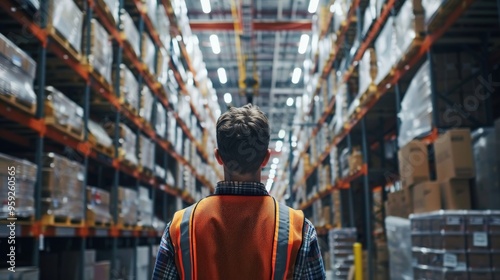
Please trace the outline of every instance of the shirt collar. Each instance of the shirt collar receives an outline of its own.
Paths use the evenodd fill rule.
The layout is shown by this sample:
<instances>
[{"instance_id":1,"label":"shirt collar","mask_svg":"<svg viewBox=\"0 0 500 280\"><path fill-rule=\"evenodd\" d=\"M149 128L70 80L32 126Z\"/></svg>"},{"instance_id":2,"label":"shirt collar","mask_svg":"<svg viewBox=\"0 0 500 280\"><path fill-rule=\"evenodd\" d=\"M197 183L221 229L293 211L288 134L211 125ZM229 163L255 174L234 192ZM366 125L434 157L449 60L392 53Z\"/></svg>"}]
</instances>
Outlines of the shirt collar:
<instances>
[{"instance_id":1,"label":"shirt collar","mask_svg":"<svg viewBox=\"0 0 500 280\"><path fill-rule=\"evenodd\" d=\"M230 181L222 181L218 182L214 193L216 195L269 195L269 194L264 185L260 182L252 182Z\"/></svg>"}]
</instances>

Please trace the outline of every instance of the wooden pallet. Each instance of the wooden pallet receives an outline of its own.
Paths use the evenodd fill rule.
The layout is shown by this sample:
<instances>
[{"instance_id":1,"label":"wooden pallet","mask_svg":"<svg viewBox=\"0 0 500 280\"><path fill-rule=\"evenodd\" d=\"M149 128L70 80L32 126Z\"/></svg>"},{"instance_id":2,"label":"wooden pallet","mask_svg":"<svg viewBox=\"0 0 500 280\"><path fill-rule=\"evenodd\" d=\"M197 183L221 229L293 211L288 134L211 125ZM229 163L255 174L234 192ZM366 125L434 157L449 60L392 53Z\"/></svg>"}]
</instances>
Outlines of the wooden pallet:
<instances>
[{"instance_id":1,"label":"wooden pallet","mask_svg":"<svg viewBox=\"0 0 500 280\"><path fill-rule=\"evenodd\" d=\"M91 210L87 210L86 224L90 227L111 227L113 224L111 220L106 220L101 217L99 217Z\"/></svg>"},{"instance_id":2,"label":"wooden pallet","mask_svg":"<svg viewBox=\"0 0 500 280\"><path fill-rule=\"evenodd\" d=\"M19 109L24 112L31 115L35 115L36 109L36 104L31 104L23 100L16 96L3 94L0 93L0 100Z\"/></svg>"},{"instance_id":3,"label":"wooden pallet","mask_svg":"<svg viewBox=\"0 0 500 280\"><path fill-rule=\"evenodd\" d=\"M82 60L82 56L79 51L74 48L67 39L63 37L55 27L51 25L48 25L46 29L48 36L61 46L66 49L67 52L71 55L74 60L81 62Z\"/></svg>"},{"instance_id":4,"label":"wooden pallet","mask_svg":"<svg viewBox=\"0 0 500 280\"><path fill-rule=\"evenodd\" d=\"M46 115L45 120L45 124L54 128L78 140L83 141L83 136L84 134L83 129L79 129L71 126L67 124L61 124L55 116L54 113L54 108L52 102L51 102L47 100L45 103L45 113Z\"/></svg>"},{"instance_id":5,"label":"wooden pallet","mask_svg":"<svg viewBox=\"0 0 500 280\"><path fill-rule=\"evenodd\" d=\"M107 147L98 142L95 136L90 133L88 135L89 144L90 143L94 149L100 153L105 155L111 158L114 158L114 147Z\"/></svg>"},{"instance_id":6,"label":"wooden pallet","mask_svg":"<svg viewBox=\"0 0 500 280\"><path fill-rule=\"evenodd\" d=\"M367 103L373 99L376 96L377 92L377 87L375 84L371 83L368 88L360 97L360 105L363 105ZM356 111L358 111L361 106L356 107Z\"/></svg>"},{"instance_id":7,"label":"wooden pallet","mask_svg":"<svg viewBox=\"0 0 500 280\"><path fill-rule=\"evenodd\" d=\"M146 167L141 166L139 167L141 172L148 177L154 177L154 172L148 168Z\"/></svg>"},{"instance_id":8,"label":"wooden pallet","mask_svg":"<svg viewBox=\"0 0 500 280\"><path fill-rule=\"evenodd\" d=\"M138 168L137 164L135 164L129 160L125 158L125 154L122 149L123 148L120 148L119 153L119 159L120 163L130 168L134 169Z\"/></svg>"},{"instance_id":9,"label":"wooden pallet","mask_svg":"<svg viewBox=\"0 0 500 280\"><path fill-rule=\"evenodd\" d=\"M73 227L83 226L85 222L83 219L79 218L72 218L65 216L57 216L49 214L44 214L41 219L41 221L42 225L55 226L75 226Z\"/></svg>"},{"instance_id":10,"label":"wooden pallet","mask_svg":"<svg viewBox=\"0 0 500 280\"><path fill-rule=\"evenodd\" d=\"M125 220L121 217L118 218L117 226L119 229L126 230L134 230L137 226L138 225L128 223L124 221Z\"/></svg>"}]
</instances>

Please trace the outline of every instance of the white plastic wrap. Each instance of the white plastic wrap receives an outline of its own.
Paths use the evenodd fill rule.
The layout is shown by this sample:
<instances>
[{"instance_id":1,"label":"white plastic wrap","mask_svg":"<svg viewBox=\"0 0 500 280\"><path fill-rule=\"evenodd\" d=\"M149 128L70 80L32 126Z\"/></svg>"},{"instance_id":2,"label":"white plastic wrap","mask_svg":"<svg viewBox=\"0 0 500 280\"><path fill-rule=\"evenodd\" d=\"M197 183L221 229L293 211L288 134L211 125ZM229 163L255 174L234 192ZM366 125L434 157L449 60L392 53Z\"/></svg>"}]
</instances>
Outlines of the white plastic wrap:
<instances>
[{"instance_id":1,"label":"white plastic wrap","mask_svg":"<svg viewBox=\"0 0 500 280\"><path fill-rule=\"evenodd\" d=\"M378 36L375 42L375 49L377 58L378 74L374 84L378 85L390 72L396 61L395 50L396 47L395 40L394 19L391 15L387 20L384 27Z\"/></svg>"},{"instance_id":2,"label":"white plastic wrap","mask_svg":"<svg viewBox=\"0 0 500 280\"><path fill-rule=\"evenodd\" d=\"M137 138L135 133L129 128L124 124L120 124L119 131L119 142L121 146L120 157L126 160L135 165L139 164L138 163L136 152L136 144ZM114 135L115 127L113 122L108 125L108 135Z\"/></svg>"},{"instance_id":3,"label":"white plastic wrap","mask_svg":"<svg viewBox=\"0 0 500 280\"><path fill-rule=\"evenodd\" d=\"M411 231L410 220L397 217L386 217L385 222L386 231L389 254L389 259L390 275L391 279L413 280L412 255Z\"/></svg>"},{"instance_id":4,"label":"white plastic wrap","mask_svg":"<svg viewBox=\"0 0 500 280\"><path fill-rule=\"evenodd\" d=\"M125 38L129 43L137 56L139 57L140 53L140 35L138 30L133 20L129 14L125 11L124 11L121 16L122 22L122 29L120 29L124 32Z\"/></svg>"},{"instance_id":5,"label":"white plastic wrap","mask_svg":"<svg viewBox=\"0 0 500 280\"><path fill-rule=\"evenodd\" d=\"M123 224L134 225L137 223L138 215L138 198L137 200L138 195L136 191L123 187L118 187L118 213L119 219Z\"/></svg>"},{"instance_id":6,"label":"white plastic wrap","mask_svg":"<svg viewBox=\"0 0 500 280\"><path fill-rule=\"evenodd\" d=\"M164 49L160 49L158 53L158 59L156 72L157 78L157 80L166 90L169 78L168 72L169 70L170 57L168 55L167 51Z\"/></svg>"},{"instance_id":7,"label":"white plastic wrap","mask_svg":"<svg viewBox=\"0 0 500 280\"><path fill-rule=\"evenodd\" d=\"M84 189L83 180L84 182L85 170L83 165L53 153L43 155L42 208L42 213L59 217L67 217L71 219L83 219L84 206L82 197Z\"/></svg>"},{"instance_id":8,"label":"white plastic wrap","mask_svg":"<svg viewBox=\"0 0 500 280\"><path fill-rule=\"evenodd\" d=\"M166 111L162 104L159 101L156 105L156 120L155 127L156 133L162 137L162 139L165 135L167 122L167 118Z\"/></svg>"},{"instance_id":9,"label":"white plastic wrap","mask_svg":"<svg viewBox=\"0 0 500 280\"><path fill-rule=\"evenodd\" d=\"M49 3L49 19L48 17L49 25L53 26L70 44L77 52L81 52L82 33L83 23L83 13L78 7L73 0L51 0Z\"/></svg>"},{"instance_id":10,"label":"white plastic wrap","mask_svg":"<svg viewBox=\"0 0 500 280\"><path fill-rule=\"evenodd\" d=\"M349 271L352 265L354 260L353 251L353 245L356 241L357 237L357 233L356 228L344 228L340 229L334 229L330 230L328 235L329 249L331 260L330 267L334 274L334 279L343 280L347 280Z\"/></svg>"},{"instance_id":11,"label":"white plastic wrap","mask_svg":"<svg viewBox=\"0 0 500 280\"><path fill-rule=\"evenodd\" d=\"M157 0L144 0L144 1L146 5L147 14L150 19L152 24L154 25L156 29L158 29L157 22L157 10L162 9L164 10L164 8L162 4L159 8Z\"/></svg>"},{"instance_id":12,"label":"white plastic wrap","mask_svg":"<svg viewBox=\"0 0 500 280\"><path fill-rule=\"evenodd\" d=\"M127 103L133 108L139 112L139 86L137 81L133 73L122 63L120 66L120 96L125 99L123 100Z\"/></svg>"},{"instance_id":13,"label":"white plastic wrap","mask_svg":"<svg viewBox=\"0 0 500 280\"><path fill-rule=\"evenodd\" d=\"M170 32L170 22L167 14L164 8L160 8L158 9L157 10L157 18L156 16L157 24L156 22L158 32L160 39L163 43L166 48L169 48L169 43L171 39Z\"/></svg>"},{"instance_id":14,"label":"white plastic wrap","mask_svg":"<svg viewBox=\"0 0 500 280\"><path fill-rule=\"evenodd\" d=\"M89 57L88 56L89 63L93 68L97 70L100 75L109 83L111 84L111 79L113 56L113 51L111 39L105 28L95 19L91 19L91 47Z\"/></svg>"},{"instance_id":15,"label":"white plastic wrap","mask_svg":"<svg viewBox=\"0 0 500 280\"><path fill-rule=\"evenodd\" d=\"M343 129L345 122L347 119L347 85L344 83L340 83L338 86L336 97L336 102L335 106L336 106L335 114L336 124L335 128L334 133L337 134Z\"/></svg>"},{"instance_id":16,"label":"white plastic wrap","mask_svg":"<svg viewBox=\"0 0 500 280\"><path fill-rule=\"evenodd\" d=\"M443 3L448 0L421 0L423 8L424 8L425 12L425 20L427 24L429 21L434 15L438 10L442 4Z\"/></svg>"},{"instance_id":17,"label":"white plastic wrap","mask_svg":"<svg viewBox=\"0 0 500 280\"><path fill-rule=\"evenodd\" d=\"M146 137L142 135L140 137L140 144L141 148L140 161L142 167L146 168L151 171L154 171L155 155L155 149L154 151L155 146L153 141Z\"/></svg>"},{"instance_id":18,"label":"white plastic wrap","mask_svg":"<svg viewBox=\"0 0 500 280\"><path fill-rule=\"evenodd\" d=\"M334 2L333 7L331 10L333 9L333 17L332 22L333 20L333 31L336 32L339 30L342 24L346 19L351 5L351 0L339 0Z\"/></svg>"},{"instance_id":19,"label":"white plastic wrap","mask_svg":"<svg viewBox=\"0 0 500 280\"><path fill-rule=\"evenodd\" d=\"M10 217L11 209L9 206L15 206L15 217L29 217L34 215L34 193L37 171L37 166L29 161L12 157L8 155L0 153L0 216L2 219ZM9 199L8 195L9 191L15 191L15 205L9 205ZM14 181L10 180L13 171L15 171L15 186L11 185ZM11 170L13 166L16 170Z\"/></svg>"},{"instance_id":20,"label":"white plastic wrap","mask_svg":"<svg viewBox=\"0 0 500 280\"><path fill-rule=\"evenodd\" d=\"M47 104L51 105L45 107L51 110L50 116L55 119L50 120L63 126L69 125L74 129L79 131L83 131L83 108L74 102L52 86L46 86L46 96ZM49 110L46 110L48 116L49 114Z\"/></svg>"},{"instance_id":21,"label":"white plastic wrap","mask_svg":"<svg viewBox=\"0 0 500 280\"><path fill-rule=\"evenodd\" d=\"M143 33L142 41L141 56L142 62L145 63L149 70L151 74L154 74L156 69L155 68L155 54L156 52L155 45L150 37L145 33Z\"/></svg>"},{"instance_id":22,"label":"white plastic wrap","mask_svg":"<svg viewBox=\"0 0 500 280\"><path fill-rule=\"evenodd\" d=\"M152 112L154 100L153 96L149 87L145 86L142 91L142 107L140 111L140 116L144 118L148 123L151 123Z\"/></svg>"},{"instance_id":23,"label":"white plastic wrap","mask_svg":"<svg viewBox=\"0 0 500 280\"><path fill-rule=\"evenodd\" d=\"M362 58L359 62L359 88L358 97L360 97L368 90L370 85L374 83L371 76L377 76L372 74L372 73L376 74L376 69L374 69L372 61L376 61L375 53L373 49L367 49L364 54Z\"/></svg>"},{"instance_id":24,"label":"white plastic wrap","mask_svg":"<svg viewBox=\"0 0 500 280\"><path fill-rule=\"evenodd\" d=\"M426 61L417 72L413 78L401 103L401 110L398 115L401 121L401 127L398 139L398 143L399 147L402 147L415 138L431 131L432 127L432 101L431 97L432 93L430 75L430 66L428 61Z\"/></svg>"},{"instance_id":25,"label":"white plastic wrap","mask_svg":"<svg viewBox=\"0 0 500 280\"><path fill-rule=\"evenodd\" d=\"M119 1L121 0L102 0L104 1L106 5L109 9L116 23L117 21L118 23L119 11Z\"/></svg>"},{"instance_id":26,"label":"white plastic wrap","mask_svg":"<svg viewBox=\"0 0 500 280\"><path fill-rule=\"evenodd\" d=\"M89 212L91 212L93 216L93 220L97 222L104 223L110 223L112 219L110 212L110 195L108 191L104 190L94 187L87 186L86 190L87 194L87 212L88 212L87 216L89 216Z\"/></svg>"},{"instance_id":27,"label":"white plastic wrap","mask_svg":"<svg viewBox=\"0 0 500 280\"><path fill-rule=\"evenodd\" d=\"M422 16L415 16L413 1L408 0L404 2L404 3L395 19L396 45L396 59L399 60L405 55L408 49L411 45L414 39L417 38L417 32L422 32L423 24L423 20Z\"/></svg>"},{"instance_id":28,"label":"white plastic wrap","mask_svg":"<svg viewBox=\"0 0 500 280\"><path fill-rule=\"evenodd\" d=\"M0 95L11 95L16 97L20 100L24 102L32 105L36 104L36 95L33 89L33 82L35 77L36 67L35 61L0 33Z\"/></svg>"},{"instance_id":29,"label":"white plastic wrap","mask_svg":"<svg viewBox=\"0 0 500 280\"><path fill-rule=\"evenodd\" d=\"M110 138L105 129L95 122L91 120L89 120L88 125L88 129L91 135L95 138L98 143L106 147L112 147L113 145L113 140Z\"/></svg>"},{"instance_id":30,"label":"white plastic wrap","mask_svg":"<svg viewBox=\"0 0 500 280\"><path fill-rule=\"evenodd\" d=\"M363 28L362 35L363 37L367 35L368 32L370 27L375 19L375 8L370 6L368 6L365 10L364 14L363 23Z\"/></svg>"}]
</instances>

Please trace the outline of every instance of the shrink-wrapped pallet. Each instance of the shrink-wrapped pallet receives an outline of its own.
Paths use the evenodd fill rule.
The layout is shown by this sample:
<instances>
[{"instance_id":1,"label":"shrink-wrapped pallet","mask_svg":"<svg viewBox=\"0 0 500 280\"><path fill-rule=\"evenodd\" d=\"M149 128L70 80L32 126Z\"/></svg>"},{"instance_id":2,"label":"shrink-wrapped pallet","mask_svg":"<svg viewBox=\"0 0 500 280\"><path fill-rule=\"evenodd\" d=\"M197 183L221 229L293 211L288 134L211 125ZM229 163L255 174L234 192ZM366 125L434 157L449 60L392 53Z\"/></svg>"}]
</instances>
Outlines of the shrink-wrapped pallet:
<instances>
[{"instance_id":1,"label":"shrink-wrapped pallet","mask_svg":"<svg viewBox=\"0 0 500 280\"><path fill-rule=\"evenodd\" d=\"M102 126L95 122L91 120L90 119L88 123L89 137L89 142L90 142L95 145L100 145L104 147L105 148L112 149L113 147L113 140L109 136L106 131Z\"/></svg>"},{"instance_id":2,"label":"shrink-wrapped pallet","mask_svg":"<svg viewBox=\"0 0 500 280\"><path fill-rule=\"evenodd\" d=\"M117 205L118 211L118 224L122 226L124 225L133 226L137 224L138 212L138 206L137 191L128 188L122 187L118 187Z\"/></svg>"},{"instance_id":3,"label":"shrink-wrapped pallet","mask_svg":"<svg viewBox=\"0 0 500 280\"><path fill-rule=\"evenodd\" d=\"M338 85L336 98L336 102L335 119L336 125L334 131L335 134L337 134L342 130L347 119L348 118L347 113L347 85L344 83L339 83Z\"/></svg>"},{"instance_id":4,"label":"shrink-wrapped pallet","mask_svg":"<svg viewBox=\"0 0 500 280\"><path fill-rule=\"evenodd\" d=\"M155 156L154 143L154 142L147 137L146 137L142 135L140 137L140 162L142 167L147 169L150 171L154 171Z\"/></svg>"},{"instance_id":5,"label":"shrink-wrapped pallet","mask_svg":"<svg viewBox=\"0 0 500 280\"><path fill-rule=\"evenodd\" d=\"M372 87L372 90L375 85L374 80L377 75L377 60L374 49L370 48L365 51L365 52L362 58L359 63L359 88L358 97L362 99L364 94Z\"/></svg>"},{"instance_id":6,"label":"shrink-wrapped pallet","mask_svg":"<svg viewBox=\"0 0 500 280\"><path fill-rule=\"evenodd\" d=\"M81 53L83 21L83 13L73 0L49 0L49 9L48 22L49 32L53 28L61 35L63 40L66 40L77 53Z\"/></svg>"},{"instance_id":7,"label":"shrink-wrapped pallet","mask_svg":"<svg viewBox=\"0 0 500 280\"><path fill-rule=\"evenodd\" d=\"M122 100L132 111L139 112L139 86L137 81L133 73L122 63L120 66L120 96Z\"/></svg>"},{"instance_id":8,"label":"shrink-wrapped pallet","mask_svg":"<svg viewBox=\"0 0 500 280\"><path fill-rule=\"evenodd\" d=\"M155 73L155 58L156 50L155 45L152 40L147 33L143 33L142 36L141 57L142 61L148 68L150 73L153 74Z\"/></svg>"},{"instance_id":9,"label":"shrink-wrapped pallet","mask_svg":"<svg viewBox=\"0 0 500 280\"><path fill-rule=\"evenodd\" d=\"M110 14L113 18L115 22L118 22L119 14L119 10L120 0L102 0L106 6L106 9L108 9ZM101 1L97 0L96 1L96 3L99 3Z\"/></svg>"},{"instance_id":10,"label":"shrink-wrapped pallet","mask_svg":"<svg viewBox=\"0 0 500 280\"><path fill-rule=\"evenodd\" d=\"M66 218L80 220L83 218L84 205L82 198L84 187L83 183L85 174L85 170L84 166L77 162L68 159L62 156L53 153L43 154L42 185L42 214L56 218L51 221L57 221L57 218Z\"/></svg>"},{"instance_id":11,"label":"shrink-wrapped pallet","mask_svg":"<svg viewBox=\"0 0 500 280\"><path fill-rule=\"evenodd\" d=\"M121 16L122 24L121 31L122 29L124 39L128 41L128 42L131 46L136 56L139 57L141 48L140 45L140 34L130 14L125 11L124 10Z\"/></svg>"},{"instance_id":12,"label":"shrink-wrapped pallet","mask_svg":"<svg viewBox=\"0 0 500 280\"><path fill-rule=\"evenodd\" d=\"M170 58L167 51L164 49L159 49L158 54L158 59L156 73L157 80L168 92L167 85L168 87L169 73L168 75L169 68Z\"/></svg>"},{"instance_id":13,"label":"shrink-wrapped pallet","mask_svg":"<svg viewBox=\"0 0 500 280\"><path fill-rule=\"evenodd\" d=\"M171 39L170 32L170 22L167 14L164 8L160 8L158 9L157 10L157 14L156 21L157 29L160 39L163 43L166 48L169 48L169 43ZM183 34L184 36L187 34Z\"/></svg>"},{"instance_id":14,"label":"shrink-wrapped pallet","mask_svg":"<svg viewBox=\"0 0 500 280\"><path fill-rule=\"evenodd\" d=\"M122 160L128 161L129 164L136 165L138 164L138 160L136 154L136 144L137 138L135 133L128 127L124 124L120 122L118 129L118 142L120 146L119 149L119 158ZM109 136L114 138L115 130L115 124L110 122L106 126L106 130Z\"/></svg>"},{"instance_id":15,"label":"shrink-wrapped pallet","mask_svg":"<svg viewBox=\"0 0 500 280\"><path fill-rule=\"evenodd\" d=\"M148 227L153 225L153 202L151 198L149 196L149 191L146 187L140 186L139 189L138 221L138 225L143 226L148 226Z\"/></svg>"},{"instance_id":16,"label":"shrink-wrapped pallet","mask_svg":"<svg viewBox=\"0 0 500 280\"><path fill-rule=\"evenodd\" d=\"M401 127L398 139L398 143L399 147L402 147L415 138L430 132L432 128L432 96L430 69L429 61L427 61L422 65L413 78L401 103L401 110L398 115L401 121Z\"/></svg>"},{"instance_id":17,"label":"shrink-wrapped pallet","mask_svg":"<svg viewBox=\"0 0 500 280\"><path fill-rule=\"evenodd\" d=\"M30 217L34 216L34 191L37 173L37 166L29 161L17 158L4 154L0 154L0 202L1 200L0 217L1 219L12 217L11 213L13 213L15 217ZM9 192L15 193L15 204L12 203Z\"/></svg>"},{"instance_id":18,"label":"shrink-wrapped pallet","mask_svg":"<svg viewBox=\"0 0 500 280\"><path fill-rule=\"evenodd\" d=\"M389 259L390 275L391 279L413 280L412 257L412 250L411 235L410 220L401 218L388 216L385 220L386 233L389 252Z\"/></svg>"},{"instance_id":19,"label":"shrink-wrapped pallet","mask_svg":"<svg viewBox=\"0 0 500 280\"><path fill-rule=\"evenodd\" d=\"M390 16L387 20L383 28L377 38L375 42L375 49L377 60L378 72L377 77L375 80L375 84L379 84L382 80L388 76L396 62L395 49L395 36L394 21L394 17Z\"/></svg>"},{"instance_id":20,"label":"shrink-wrapped pallet","mask_svg":"<svg viewBox=\"0 0 500 280\"><path fill-rule=\"evenodd\" d=\"M46 121L47 124L53 124L60 127L65 128L69 128L72 133L82 136L83 130L83 108L77 104L55 88L51 86L46 86L46 101L45 105Z\"/></svg>"},{"instance_id":21,"label":"shrink-wrapped pallet","mask_svg":"<svg viewBox=\"0 0 500 280\"><path fill-rule=\"evenodd\" d=\"M86 190L87 196L87 219L90 223L92 225L100 224L103 225L111 223L112 219L110 212L110 194L108 191L100 189L95 187L87 186Z\"/></svg>"},{"instance_id":22,"label":"shrink-wrapped pallet","mask_svg":"<svg viewBox=\"0 0 500 280\"><path fill-rule=\"evenodd\" d=\"M414 5L413 0L406 0L402 6L398 14L395 18L395 22L394 26L396 34L396 38L395 42L396 48L396 58L399 62L407 53L414 42L419 39L421 33L425 31L424 28L424 19L422 14L418 12L418 5Z\"/></svg>"},{"instance_id":23,"label":"shrink-wrapped pallet","mask_svg":"<svg viewBox=\"0 0 500 280\"><path fill-rule=\"evenodd\" d=\"M165 109L161 103L157 101L156 108L156 113L155 130L157 134L163 138L164 138L166 132L167 120L167 114Z\"/></svg>"},{"instance_id":24,"label":"shrink-wrapped pallet","mask_svg":"<svg viewBox=\"0 0 500 280\"><path fill-rule=\"evenodd\" d=\"M110 85L112 80L111 78L113 57L113 50L112 46L111 37L106 30L96 19L92 19L90 26L91 30L90 39L90 52L88 58L88 63L106 80Z\"/></svg>"},{"instance_id":25,"label":"shrink-wrapped pallet","mask_svg":"<svg viewBox=\"0 0 500 280\"><path fill-rule=\"evenodd\" d=\"M164 8L162 4L159 4L162 6L158 6L158 1L156 0L142 0L145 2L146 10L147 14L150 19L152 24L154 25L155 29L158 29L157 22L157 10L164 10Z\"/></svg>"},{"instance_id":26,"label":"shrink-wrapped pallet","mask_svg":"<svg viewBox=\"0 0 500 280\"><path fill-rule=\"evenodd\" d=\"M154 100L151 90L147 86L143 88L142 93L142 106L140 112L140 116L145 119L147 123L151 123L152 114L153 110Z\"/></svg>"},{"instance_id":27,"label":"shrink-wrapped pallet","mask_svg":"<svg viewBox=\"0 0 500 280\"><path fill-rule=\"evenodd\" d=\"M328 234L329 250L331 258L331 263L325 265L329 265L332 270L334 274L334 279L343 280L348 280L348 273L351 267L354 263L353 246L357 239L357 232L355 228L343 228L341 229L334 229L330 230Z\"/></svg>"},{"instance_id":28,"label":"shrink-wrapped pallet","mask_svg":"<svg viewBox=\"0 0 500 280\"><path fill-rule=\"evenodd\" d=\"M33 89L33 83L35 78L36 68L36 62L12 42L5 37L4 35L0 34L0 94L2 98L13 100L13 99L24 104L30 111L34 113L34 109L36 102L36 95Z\"/></svg>"}]
</instances>

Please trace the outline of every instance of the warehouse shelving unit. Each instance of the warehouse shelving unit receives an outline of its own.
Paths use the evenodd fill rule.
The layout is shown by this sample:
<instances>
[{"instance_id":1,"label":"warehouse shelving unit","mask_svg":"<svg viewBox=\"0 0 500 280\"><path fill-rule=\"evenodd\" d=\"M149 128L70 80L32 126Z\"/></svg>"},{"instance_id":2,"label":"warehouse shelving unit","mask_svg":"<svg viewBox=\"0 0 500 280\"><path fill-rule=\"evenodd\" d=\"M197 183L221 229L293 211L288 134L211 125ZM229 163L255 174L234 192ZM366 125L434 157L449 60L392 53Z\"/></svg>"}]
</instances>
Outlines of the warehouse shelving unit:
<instances>
[{"instance_id":1,"label":"warehouse shelving unit","mask_svg":"<svg viewBox=\"0 0 500 280\"><path fill-rule=\"evenodd\" d=\"M92 95L99 95L109 103L109 111L103 113L118 127L121 121L130 124L137 136L144 135L156 143L156 162L166 170L175 170L177 164L183 165L196 179L198 189L205 187L214 192L213 183L199 173L195 165L176 151L165 135L160 135L143 119L120 102L119 71L115 73L114 83L110 85L97 75L66 43L47 27L48 0L43 0L36 20L14 0L0 2L0 11L11 19L5 24L10 36L18 36L22 48L36 54L37 66L36 92L37 104L35 116L31 115L8 103L0 102L0 115L2 119L1 139L15 143L21 148L34 149L34 163L39 166L35 191L35 216L17 226L18 237L32 241L33 258L25 263L37 267L41 264L39 250L55 246L63 237L68 243L67 248L79 249L81 258L79 277L84 278L84 251L105 239L104 246L111 251L111 273L115 272L117 251L119 247L135 248L141 244L149 246L151 255L153 245L158 245L162 231L146 228L124 229L117 225L117 204L112 202L111 213L115 223L108 227L91 227L84 223L77 225L49 225L41 223L42 155L47 152L64 150L65 155L74 156L85 166L84 187L90 183L90 174L97 174L98 186L110 185L111 196L116 202L118 186L125 184L137 190L140 185L149 186L154 212L160 215L164 221L169 221L175 210L175 199L181 199L184 206L194 203L195 199L189 192L167 184L166 178L123 163L118 154L119 136L116 128L113 142L115 146L113 158L103 154L88 141L88 121L93 113L90 101ZM154 96L154 107L158 101L168 110L172 112L178 126L182 129L185 138L195 144L197 152L220 179L221 172L202 145L178 113L173 110L163 86L159 83L134 51L119 27L121 22L114 23L105 9L102 0L76 1L85 12L84 25L89 26L92 18L96 18L112 36L115 50L113 64L119 67L122 62L132 67L141 89L143 84L150 89ZM66 70L76 77L69 80L80 86L81 96L69 96L78 100L84 109L84 134L83 142L45 123L44 107L45 99L45 86L60 81L57 75ZM139 0L120 0L120 7L139 20L136 25L140 34L149 34L153 40L157 57L159 48L166 50L170 47L162 42L147 13L144 4ZM165 9L171 21L175 36L180 35L170 1L164 0L157 7ZM180 95L190 98L186 84L171 60L170 66L180 87ZM181 43L183 64L194 74L194 69L184 44ZM190 99L191 112L196 118L197 124L204 132L202 116ZM205 102L203 109L208 111L209 121L215 122L214 115ZM91 49L87 39L87 46L83 47L82 56L87 57ZM60 70L55 73L48 65L56 61ZM85 189L82 194L84 205L88 205ZM90 31L88 27L85 36L90 39ZM26 250L31 245L27 241Z\"/></svg>"},{"instance_id":2,"label":"warehouse shelving unit","mask_svg":"<svg viewBox=\"0 0 500 280\"><path fill-rule=\"evenodd\" d=\"M421 37L413 43L401 60L393 67L390 73L377 85L375 94L348 98L348 107L353 104L358 104L353 110L349 110L348 116L340 131L329 139L327 145L318 152L317 162L311 162L304 175L294 182L293 175L289 181L291 187L284 184L272 191L279 199L287 198L287 202L297 203L292 205L304 210L306 217L312 214L314 203L320 201L325 205L332 205L332 192L337 189L344 193L341 209L341 221L336 221L335 225L329 224L317 226L318 235L326 235L334 226L353 227L362 225L369 234L363 234L363 240L368 253L369 279L374 278L375 235L384 234L379 232L372 234L374 222L372 191L374 187L393 183L398 177L397 156L393 162L385 160L385 142L395 140L400 130L400 122L388 123L388 119L397 119L405 85L425 58L432 62L432 56L439 51L439 45L460 42L459 32L460 26L467 26L467 22L478 22L479 15L487 13L488 5L497 4L471 0L456 1L445 1L435 16L433 23ZM353 0L347 17L338 30L318 31L321 40L328 33L337 34L337 41L332 44L330 54L323 69L317 69L318 61L316 55L311 74L317 73L320 77L308 99L313 101L325 87L331 92L330 72L341 71L340 81L349 85L357 84L357 67L364 54L374 43L390 16L397 14L404 1L386 0L379 16L372 22L364 37L361 25L361 16L369 1L359 1ZM341 177L324 188L312 193L307 193L310 187L320 182L319 168L330 158L330 149L345 147L351 152L354 143L359 143L363 157L363 165L359 171L346 177ZM335 111L336 96L334 93L329 100L322 100L327 106L319 106L320 114L313 114L318 103L312 101L309 107L304 110L304 117L315 124L314 128L304 147L282 165L293 174L296 173L304 156L310 153L311 144L318 136L321 130L325 131ZM432 93L434 112L432 121L433 127L430 132L418 138L429 144L433 143L437 138L440 130L449 128L439 121L437 103L441 100L451 106L447 97L468 81L479 76L487 77L487 65L498 63L498 53L488 54L488 40L485 39L481 64L481 71L470 77L447 94L437 91L434 78L432 82ZM359 43L358 48L351 52L347 65L341 69L339 61L348 55L341 48L342 44L347 50L357 38ZM484 103L488 115L485 121L479 122L475 125L491 125L493 120L491 111L494 102ZM304 190L309 196L304 200L295 200L299 189ZM386 118L377 116L382 109L391 116ZM295 131L299 141L303 127ZM375 159L382 162L374 166L369 163ZM434 76L434 64L430 63L431 72ZM361 220L355 216L354 212L363 212L359 216ZM467 33L464 37L474 37L474 34ZM460 19L468 16L464 23L460 23ZM462 24L453 31L453 27L458 23ZM466 13L471 9L476 12ZM385 190L382 197L386 198ZM327 21L330 27L330 17ZM366 127L372 127L371 132Z\"/></svg>"}]
</instances>

